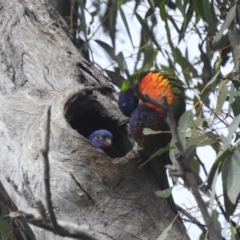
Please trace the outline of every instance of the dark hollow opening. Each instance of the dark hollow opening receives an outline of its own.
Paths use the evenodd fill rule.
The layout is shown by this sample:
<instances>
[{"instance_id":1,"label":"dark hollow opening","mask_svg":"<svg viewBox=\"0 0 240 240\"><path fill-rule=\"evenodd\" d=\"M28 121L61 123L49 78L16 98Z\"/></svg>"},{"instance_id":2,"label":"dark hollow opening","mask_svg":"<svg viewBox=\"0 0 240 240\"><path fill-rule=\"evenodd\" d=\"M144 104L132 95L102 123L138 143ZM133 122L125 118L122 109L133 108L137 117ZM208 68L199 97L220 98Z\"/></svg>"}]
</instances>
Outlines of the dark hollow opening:
<instances>
[{"instance_id":1,"label":"dark hollow opening","mask_svg":"<svg viewBox=\"0 0 240 240\"><path fill-rule=\"evenodd\" d=\"M105 153L109 156L113 158L122 157L126 155L132 148L132 143L128 140L127 128L126 123L121 125L117 119L110 118L108 115L108 111L99 103L91 92L86 94L82 95L81 94L68 102L65 107L65 115L66 119L73 129L77 130L78 132L86 138L93 132L100 129L105 129L111 132L113 136L112 145L109 149L105 150Z\"/></svg>"}]
</instances>

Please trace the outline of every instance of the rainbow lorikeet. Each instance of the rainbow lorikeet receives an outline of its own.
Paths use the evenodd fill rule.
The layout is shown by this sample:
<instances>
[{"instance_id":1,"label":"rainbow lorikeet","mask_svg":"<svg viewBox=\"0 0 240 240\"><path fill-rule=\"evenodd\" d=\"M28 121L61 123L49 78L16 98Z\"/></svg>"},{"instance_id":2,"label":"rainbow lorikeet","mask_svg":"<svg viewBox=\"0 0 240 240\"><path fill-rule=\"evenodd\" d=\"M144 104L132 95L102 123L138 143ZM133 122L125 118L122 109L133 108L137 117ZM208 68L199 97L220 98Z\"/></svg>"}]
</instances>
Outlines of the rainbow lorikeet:
<instances>
[{"instance_id":1,"label":"rainbow lorikeet","mask_svg":"<svg viewBox=\"0 0 240 240\"><path fill-rule=\"evenodd\" d=\"M122 85L118 103L120 109L123 114L130 117L129 124L131 133L134 139L143 150L146 159L147 159L160 149L165 147L171 142L171 135L167 124L165 120L166 118L166 114L165 110L150 103L144 103L135 96L132 89L131 89L129 80L125 80ZM132 76L133 82L137 81L139 90L140 92L149 96L157 100L162 100L162 95L165 94L167 102L172 108L176 121L178 122L180 117L185 111L186 104L185 103L185 93L183 83L174 75L170 73L158 70L154 71L138 72ZM169 188L169 185L164 165L170 162L169 156L169 152L166 152L161 155L156 157L148 163L151 168L158 181L160 189L163 190ZM164 131L169 133L163 133L147 135L143 135L143 128L149 128L156 131ZM174 199L170 199L172 208L176 208L174 204L172 205Z\"/></svg>"},{"instance_id":2,"label":"rainbow lorikeet","mask_svg":"<svg viewBox=\"0 0 240 240\"><path fill-rule=\"evenodd\" d=\"M88 139L92 144L98 148L102 149L103 150L111 146L113 136L112 135L109 131L102 129L100 130L94 131L88 138Z\"/></svg>"}]
</instances>

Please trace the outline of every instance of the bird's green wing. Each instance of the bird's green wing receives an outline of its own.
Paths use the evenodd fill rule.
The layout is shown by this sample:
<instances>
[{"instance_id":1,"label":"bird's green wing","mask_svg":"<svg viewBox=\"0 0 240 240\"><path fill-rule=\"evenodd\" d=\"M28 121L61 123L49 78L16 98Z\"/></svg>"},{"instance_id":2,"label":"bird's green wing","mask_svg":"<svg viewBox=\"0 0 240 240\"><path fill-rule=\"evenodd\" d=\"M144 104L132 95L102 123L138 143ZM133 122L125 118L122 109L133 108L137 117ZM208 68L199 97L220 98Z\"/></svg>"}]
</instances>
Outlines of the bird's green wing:
<instances>
[{"instance_id":1,"label":"bird's green wing","mask_svg":"<svg viewBox=\"0 0 240 240\"><path fill-rule=\"evenodd\" d=\"M165 165L170 163L169 152L170 151L167 151L151 160L150 159L149 165L158 182L159 190L165 190L169 188L169 183L166 170ZM148 158L162 148L166 147L170 142L171 140L171 134L169 133L162 133L158 134L155 134L144 136L144 145L143 149L145 153L145 154ZM177 214L177 210L172 195L170 195L167 199L168 202L173 211ZM164 125L162 130L165 131L169 131L169 130L166 124Z\"/></svg>"}]
</instances>

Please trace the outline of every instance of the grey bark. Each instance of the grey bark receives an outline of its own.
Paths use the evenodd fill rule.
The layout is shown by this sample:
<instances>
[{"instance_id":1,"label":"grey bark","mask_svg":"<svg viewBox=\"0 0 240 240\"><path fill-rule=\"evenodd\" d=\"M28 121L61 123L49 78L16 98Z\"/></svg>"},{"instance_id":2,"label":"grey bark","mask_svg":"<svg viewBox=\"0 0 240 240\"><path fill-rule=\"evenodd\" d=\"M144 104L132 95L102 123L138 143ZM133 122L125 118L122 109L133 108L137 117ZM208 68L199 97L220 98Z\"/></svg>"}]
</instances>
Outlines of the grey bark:
<instances>
[{"instance_id":1,"label":"grey bark","mask_svg":"<svg viewBox=\"0 0 240 240\"><path fill-rule=\"evenodd\" d=\"M101 235L101 239L156 239L160 234L173 220L174 216L166 200L156 197L155 192L158 188L155 180L147 167L138 170L138 164L136 160L128 161L117 161L116 158L125 156L132 148L132 144L128 134L126 120L118 110L114 94L114 90L109 81L105 79L101 73L83 59L72 43L70 34L63 20L47 1L41 0L22 1L14 0L9 1L0 0L0 142L0 181L10 197L17 207L26 211L36 210L36 201L40 200L45 204L45 193L43 177L43 158L40 152L44 145L46 118L46 110L50 105L52 110L49 160L50 158L50 180L54 210L58 220L88 226L96 232ZM107 154L91 145L86 138L92 131L100 128L106 128L114 134L113 148ZM187 239L185 230L181 222L177 220L174 223L167 239ZM63 239L47 231L32 226L37 239Z\"/></svg>"}]
</instances>

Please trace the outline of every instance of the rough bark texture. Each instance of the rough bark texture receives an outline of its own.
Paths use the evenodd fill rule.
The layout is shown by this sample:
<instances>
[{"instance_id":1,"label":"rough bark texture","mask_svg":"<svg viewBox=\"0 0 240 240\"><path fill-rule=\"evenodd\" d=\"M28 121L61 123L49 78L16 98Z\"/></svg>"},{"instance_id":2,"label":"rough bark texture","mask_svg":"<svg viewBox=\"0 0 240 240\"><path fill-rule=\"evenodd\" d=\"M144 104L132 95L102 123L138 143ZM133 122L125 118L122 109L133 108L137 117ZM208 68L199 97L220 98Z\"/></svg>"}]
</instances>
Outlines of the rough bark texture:
<instances>
[{"instance_id":1,"label":"rough bark texture","mask_svg":"<svg viewBox=\"0 0 240 240\"><path fill-rule=\"evenodd\" d=\"M157 188L156 182L153 178L147 167L138 171L138 163L134 160L126 163L113 161L117 157L123 157L131 150L132 145L128 135L126 120L118 110L112 86L102 75L83 59L72 43L71 37L63 20L51 6L45 0L33 0L29 1L21 0L0 0L0 103L0 154L0 181L12 200L19 209L27 210L36 208L36 201L40 200L45 204L45 191L43 182L43 158L40 152L44 144L46 117L47 106L52 106L50 145L50 166L52 197L55 212L58 220L80 224L85 224L101 234L104 239L156 239L159 235L172 221L174 217L165 199L157 198L154 193ZM90 144L86 138L92 131L101 128L107 128L114 134L113 148L107 155ZM180 221L175 221L169 235L168 239L181 239L185 234L185 230ZM61 239L61 237L37 228L33 228L37 239Z\"/></svg>"}]
</instances>

